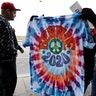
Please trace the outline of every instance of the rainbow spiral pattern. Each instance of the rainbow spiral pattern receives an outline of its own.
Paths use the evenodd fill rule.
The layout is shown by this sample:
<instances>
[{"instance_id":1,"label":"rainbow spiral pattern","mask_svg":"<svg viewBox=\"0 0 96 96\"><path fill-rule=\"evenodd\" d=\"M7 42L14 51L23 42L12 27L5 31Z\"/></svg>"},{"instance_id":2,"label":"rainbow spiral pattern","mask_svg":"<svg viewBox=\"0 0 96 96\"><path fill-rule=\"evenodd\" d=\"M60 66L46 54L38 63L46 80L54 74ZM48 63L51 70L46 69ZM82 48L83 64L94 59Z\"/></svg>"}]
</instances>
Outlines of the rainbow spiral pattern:
<instances>
[{"instance_id":1,"label":"rainbow spiral pattern","mask_svg":"<svg viewBox=\"0 0 96 96\"><path fill-rule=\"evenodd\" d=\"M51 17L37 18L32 21L29 22L27 32L25 46L30 46L30 68L31 84L31 89L43 95L44 96L84 96L84 68L83 49L83 45L87 47L88 47L93 44L94 46L93 42L87 42L90 41L87 35L85 26L84 22L83 22L79 19L77 14L72 14L74 15L69 15L57 17Z\"/></svg>"}]
</instances>

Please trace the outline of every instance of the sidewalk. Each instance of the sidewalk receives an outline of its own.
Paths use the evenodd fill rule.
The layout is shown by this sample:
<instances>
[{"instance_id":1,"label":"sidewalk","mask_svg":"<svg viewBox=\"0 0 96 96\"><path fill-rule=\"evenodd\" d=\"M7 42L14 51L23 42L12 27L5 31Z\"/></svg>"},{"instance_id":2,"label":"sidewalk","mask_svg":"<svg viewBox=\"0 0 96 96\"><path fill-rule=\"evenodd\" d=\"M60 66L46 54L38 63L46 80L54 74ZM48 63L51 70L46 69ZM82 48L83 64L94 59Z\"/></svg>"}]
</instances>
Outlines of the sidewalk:
<instances>
[{"instance_id":1,"label":"sidewalk","mask_svg":"<svg viewBox=\"0 0 96 96\"><path fill-rule=\"evenodd\" d=\"M25 74L23 75L19 75L18 77L16 89L14 95L15 96L41 96L31 90L30 87L30 78L29 74ZM90 84L86 92L85 96L89 96L90 94L90 89L91 85Z\"/></svg>"},{"instance_id":2,"label":"sidewalk","mask_svg":"<svg viewBox=\"0 0 96 96\"><path fill-rule=\"evenodd\" d=\"M18 76L16 89L14 95L15 96L39 96L37 93L33 92L30 88L30 78L29 74L23 74L25 75L20 75Z\"/></svg>"}]
</instances>

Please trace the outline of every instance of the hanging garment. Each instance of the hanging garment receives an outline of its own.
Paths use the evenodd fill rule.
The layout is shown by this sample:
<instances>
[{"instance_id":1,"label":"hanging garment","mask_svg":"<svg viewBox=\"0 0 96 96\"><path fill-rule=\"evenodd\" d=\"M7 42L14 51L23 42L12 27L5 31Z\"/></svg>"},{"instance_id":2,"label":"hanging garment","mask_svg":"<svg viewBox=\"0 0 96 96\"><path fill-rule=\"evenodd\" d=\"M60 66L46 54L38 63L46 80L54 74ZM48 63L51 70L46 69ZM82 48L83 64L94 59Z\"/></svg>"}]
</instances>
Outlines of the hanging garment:
<instances>
[{"instance_id":1,"label":"hanging garment","mask_svg":"<svg viewBox=\"0 0 96 96\"><path fill-rule=\"evenodd\" d=\"M86 26L85 28L85 23L81 20L79 19L79 15L77 14L73 14L71 15L66 15L58 17L48 17L38 18L34 18L33 21L29 21L28 24L27 32L23 46L26 47L30 46L30 73L31 81L30 79L31 85L31 89L43 95L43 96L47 96L44 94L47 94L49 96L84 96L84 62L83 49L84 47L89 48L93 48L94 44L95 45L93 41L91 40L90 39L87 33Z\"/></svg>"}]
</instances>

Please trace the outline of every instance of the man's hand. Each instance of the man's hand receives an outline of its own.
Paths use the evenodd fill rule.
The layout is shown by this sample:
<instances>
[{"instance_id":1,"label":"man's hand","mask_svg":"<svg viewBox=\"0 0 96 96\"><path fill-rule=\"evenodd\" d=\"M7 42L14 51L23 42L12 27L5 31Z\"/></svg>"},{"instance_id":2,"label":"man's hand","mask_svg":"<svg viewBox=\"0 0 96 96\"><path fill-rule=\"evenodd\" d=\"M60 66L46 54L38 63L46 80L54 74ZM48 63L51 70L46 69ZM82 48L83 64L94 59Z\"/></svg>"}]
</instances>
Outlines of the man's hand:
<instances>
[{"instance_id":1,"label":"man's hand","mask_svg":"<svg viewBox=\"0 0 96 96\"><path fill-rule=\"evenodd\" d=\"M20 50L21 53L24 53L24 51L22 47Z\"/></svg>"},{"instance_id":2,"label":"man's hand","mask_svg":"<svg viewBox=\"0 0 96 96\"><path fill-rule=\"evenodd\" d=\"M88 20L92 23L95 28L96 26L96 15L91 8L83 8L81 14L80 18L83 20Z\"/></svg>"}]
</instances>

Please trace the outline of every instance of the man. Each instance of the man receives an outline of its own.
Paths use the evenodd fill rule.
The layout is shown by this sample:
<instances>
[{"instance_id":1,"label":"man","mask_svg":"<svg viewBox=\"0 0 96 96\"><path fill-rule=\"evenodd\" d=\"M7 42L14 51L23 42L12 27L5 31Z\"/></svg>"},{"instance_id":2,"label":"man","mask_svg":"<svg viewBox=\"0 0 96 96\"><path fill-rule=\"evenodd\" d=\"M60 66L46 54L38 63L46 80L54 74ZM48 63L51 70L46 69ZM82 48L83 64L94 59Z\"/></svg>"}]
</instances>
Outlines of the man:
<instances>
[{"instance_id":1,"label":"man","mask_svg":"<svg viewBox=\"0 0 96 96\"><path fill-rule=\"evenodd\" d=\"M92 79L92 89L91 96L96 96L96 70L95 73L94 71L94 67L95 59L94 59L96 51L96 45L93 49L89 49L85 48L84 53L85 51L84 55L85 63L85 92L87 88L87 87L89 84ZM93 24L94 28L93 32L92 33L94 41L95 43L96 41L96 15L91 8L83 8L83 10L82 10L80 18L84 20L88 20ZM94 73L94 75L93 76L93 71Z\"/></svg>"},{"instance_id":2,"label":"man","mask_svg":"<svg viewBox=\"0 0 96 96\"><path fill-rule=\"evenodd\" d=\"M17 41L14 31L12 27L9 22L10 20L14 20L14 19L16 16L16 12L19 11L20 11L20 9L16 9L13 3L9 2L5 2L1 4L1 8L0 23L0 82L3 82L0 84L2 84L5 94L4 96L13 96L13 92L14 93L17 81L16 65L16 61L17 51L19 48L21 51L22 54L24 51L18 44Z\"/></svg>"}]
</instances>

